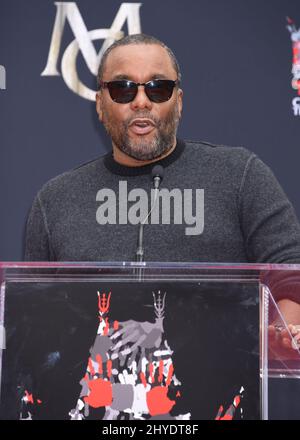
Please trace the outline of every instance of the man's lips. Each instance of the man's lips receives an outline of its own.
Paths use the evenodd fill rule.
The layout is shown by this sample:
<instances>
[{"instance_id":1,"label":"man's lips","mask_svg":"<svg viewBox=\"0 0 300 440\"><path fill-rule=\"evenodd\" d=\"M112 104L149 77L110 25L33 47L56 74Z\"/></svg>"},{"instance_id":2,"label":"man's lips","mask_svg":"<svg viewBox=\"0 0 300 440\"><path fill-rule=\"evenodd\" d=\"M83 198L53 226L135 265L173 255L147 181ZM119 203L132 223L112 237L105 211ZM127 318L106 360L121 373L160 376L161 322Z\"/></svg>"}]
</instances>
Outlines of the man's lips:
<instances>
[{"instance_id":1,"label":"man's lips","mask_svg":"<svg viewBox=\"0 0 300 440\"><path fill-rule=\"evenodd\" d=\"M129 125L129 127L132 132L138 135L145 135L151 132L155 127L155 123L151 119L143 118L135 118Z\"/></svg>"}]
</instances>

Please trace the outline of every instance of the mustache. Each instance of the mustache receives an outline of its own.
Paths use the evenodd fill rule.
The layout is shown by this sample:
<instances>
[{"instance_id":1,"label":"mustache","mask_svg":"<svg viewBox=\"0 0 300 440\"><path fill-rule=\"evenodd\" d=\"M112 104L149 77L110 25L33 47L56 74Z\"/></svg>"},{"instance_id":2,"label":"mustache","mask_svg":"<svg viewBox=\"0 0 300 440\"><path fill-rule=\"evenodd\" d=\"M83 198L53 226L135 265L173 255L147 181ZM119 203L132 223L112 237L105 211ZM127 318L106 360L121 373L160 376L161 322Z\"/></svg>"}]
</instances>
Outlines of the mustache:
<instances>
[{"instance_id":1,"label":"mustache","mask_svg":"<svg viewBox=\"0 0 300 440\"><path fill-rule=\"evenodd\" d=\"M139 112L134 115L126 120L125 122L125 126L128 127L129 127L132 122L136 119L140 118L143 119L143 118L148 119L152 121L154 125L159 125L160 120L159 119L154 117L151 113L147 111L148 112L142 111L144 112Z\"/></svg>"}]
</instances>

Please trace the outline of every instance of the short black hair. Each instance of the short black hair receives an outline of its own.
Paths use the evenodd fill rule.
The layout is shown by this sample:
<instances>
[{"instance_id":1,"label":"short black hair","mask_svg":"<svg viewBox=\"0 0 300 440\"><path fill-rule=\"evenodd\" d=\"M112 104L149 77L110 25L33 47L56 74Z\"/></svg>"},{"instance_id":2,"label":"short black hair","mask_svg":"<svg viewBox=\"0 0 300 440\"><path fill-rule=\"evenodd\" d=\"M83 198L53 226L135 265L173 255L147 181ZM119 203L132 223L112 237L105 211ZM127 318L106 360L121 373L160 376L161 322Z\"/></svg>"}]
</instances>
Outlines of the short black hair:
<instances>
[{"instance_id":1,"label":"short black hair","mask_svg":"<svg viewBox=\"0 0 300 440\"><path fill-rule=\"evenodd\" d=\"M164 48L168 53L171 59L174 68L176 72L178 81L181 82L181 73L179 64L172 50L168 46L158 39L152 36L141 33L139 34L135 34L129 35L120 39L116 41L110 46L108 48L104 53L101 60L98 71L97 80L97 85L99 90L100 86L100 82L102 79L106 61L108 56L112 50L118 47L122 46L144 44L155 44L160 46Z\"/></svg>"}]
</instances>

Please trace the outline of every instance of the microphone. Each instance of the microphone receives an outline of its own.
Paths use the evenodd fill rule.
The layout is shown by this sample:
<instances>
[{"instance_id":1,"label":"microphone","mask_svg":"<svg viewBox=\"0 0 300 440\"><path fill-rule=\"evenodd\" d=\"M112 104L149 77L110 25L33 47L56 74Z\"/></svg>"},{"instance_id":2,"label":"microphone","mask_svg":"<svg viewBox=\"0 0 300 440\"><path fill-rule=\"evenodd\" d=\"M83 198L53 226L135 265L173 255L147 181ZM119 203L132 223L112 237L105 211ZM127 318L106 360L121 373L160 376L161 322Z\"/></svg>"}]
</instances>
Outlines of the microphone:
<instances>
[{"instance_id":1,"label":"microphone","mask_svg":"<svg viewBox=\"0 0 300 440\"><path fill-rule=\"evenodd\" d=\"M152 178L154 189L154 198L153 203L150 210L144 220L140 223L139 227L138 242L136 253L136 261L138 262L142 262L143 260L144 255L143 240L143 228L145 223L151 214L156 204L158 195L159 187L163 179L164 173L164 168L160 165L155 165L152 170Z\"/></svg>"},{"instance_id":2,"label":"microphone","mask_svg":"<svg viewBox=\"0 0 300 440\"><path fill-rule=\"evenodd\" d=\"M161 166L163 165L155 165L152 170L152 177L155 189L158 189L162 180L163 180L164 172L164 168Z\"/></svg>"}]
</instances>

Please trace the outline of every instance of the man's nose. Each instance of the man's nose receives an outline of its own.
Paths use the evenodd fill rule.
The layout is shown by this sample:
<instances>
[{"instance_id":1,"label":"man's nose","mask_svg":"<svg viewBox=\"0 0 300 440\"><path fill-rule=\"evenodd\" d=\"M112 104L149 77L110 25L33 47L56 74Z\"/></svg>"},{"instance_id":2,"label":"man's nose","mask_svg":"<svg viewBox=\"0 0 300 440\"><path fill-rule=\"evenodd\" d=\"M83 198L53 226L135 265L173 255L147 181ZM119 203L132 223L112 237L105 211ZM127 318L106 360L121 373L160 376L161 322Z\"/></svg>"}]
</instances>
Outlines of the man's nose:
<instances>
[{"instance_id":1,"label":"man's nose","mask_svg":"<svg viewBox=\"0 0 300 440\"><path fill-rule=\"evenodd\" d=\"M152 107L152 103L148 97L145 92L145 87L140 85L139 84L137 94L134 100L131 102L131 106L133 110L140 109L145 109L143 108L151 109Z\"/></svg>"}]
</instances>

